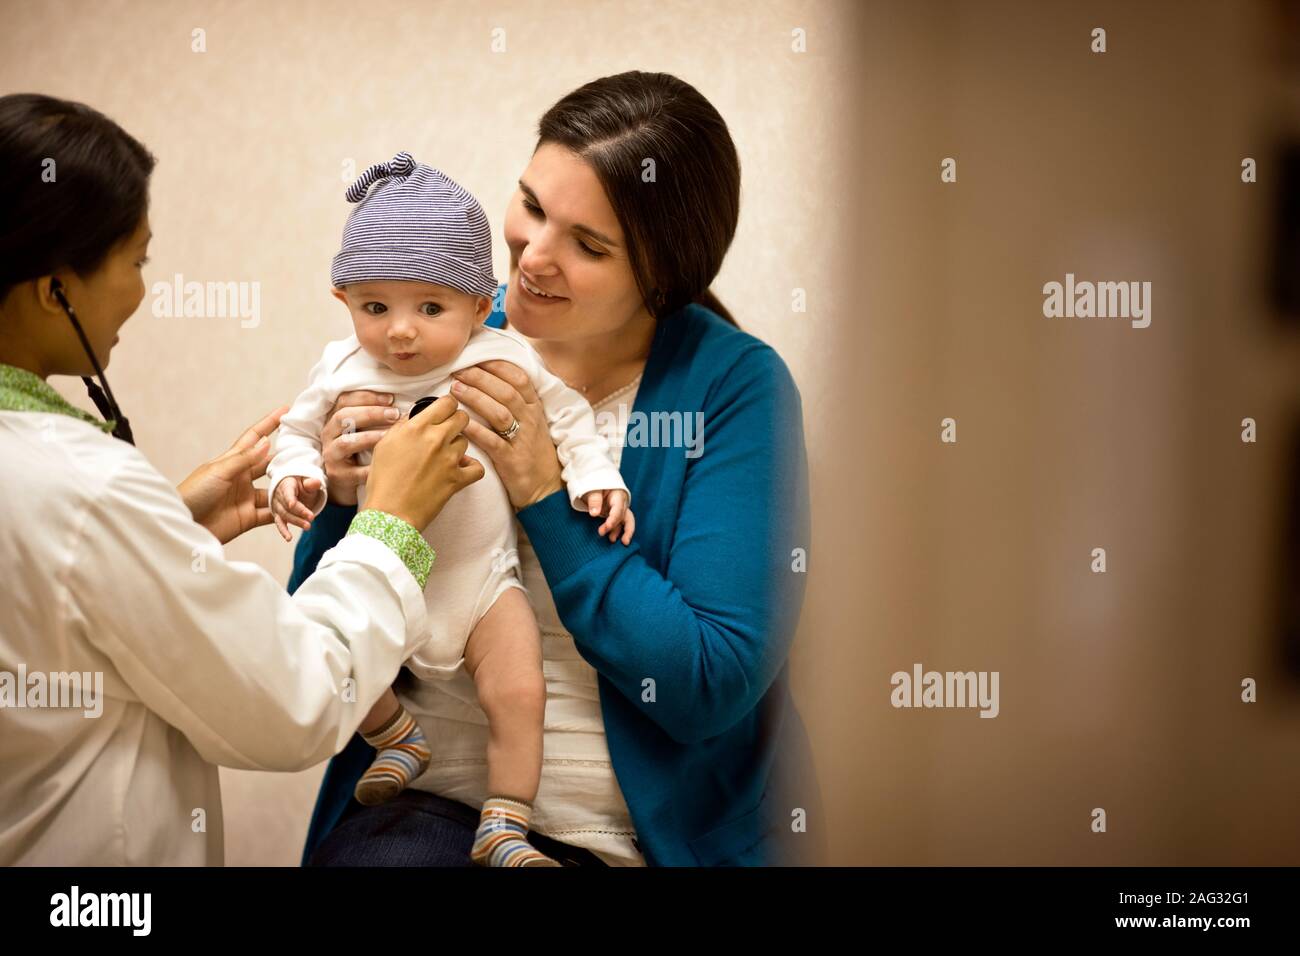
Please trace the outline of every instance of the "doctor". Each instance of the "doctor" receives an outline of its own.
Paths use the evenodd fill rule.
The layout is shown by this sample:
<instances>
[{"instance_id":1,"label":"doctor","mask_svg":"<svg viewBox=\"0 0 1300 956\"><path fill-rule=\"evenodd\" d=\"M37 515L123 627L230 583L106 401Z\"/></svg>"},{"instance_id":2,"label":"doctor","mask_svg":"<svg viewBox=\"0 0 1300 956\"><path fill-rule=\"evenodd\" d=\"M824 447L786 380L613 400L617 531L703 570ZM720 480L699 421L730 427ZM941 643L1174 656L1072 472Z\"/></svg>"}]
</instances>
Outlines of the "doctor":
<instances>
[{"instance_id":1,"label":"doctor","mask_svg":"<svg viewBox=\"0 0 1300 956\"><path fill-rule=\"evenodd\" d=\"M144 298L141 271L150 237L146 194L154 158L114 122L83 105L34 94L0 96L0 190L6 209L0 244L0 568L5 584L0 609L0 864L129 865L222 863L223 834L217 766L286 771L306 768L340 751L426 631L423 586L435 558L420 534L451 496L483 475L482 465L464 456L466 416L449 397L390 429L374 450L368 507L293 598L260 566L225 559L222 544L270 520L264 491L252 487L269 459L269 438L283 409L250 427L230 450L173 488L132 445L131 429L103 375L119 330ZM45 381L49 375L82 375L105 422L69 406Z\"/></svg>"}]
</instances>

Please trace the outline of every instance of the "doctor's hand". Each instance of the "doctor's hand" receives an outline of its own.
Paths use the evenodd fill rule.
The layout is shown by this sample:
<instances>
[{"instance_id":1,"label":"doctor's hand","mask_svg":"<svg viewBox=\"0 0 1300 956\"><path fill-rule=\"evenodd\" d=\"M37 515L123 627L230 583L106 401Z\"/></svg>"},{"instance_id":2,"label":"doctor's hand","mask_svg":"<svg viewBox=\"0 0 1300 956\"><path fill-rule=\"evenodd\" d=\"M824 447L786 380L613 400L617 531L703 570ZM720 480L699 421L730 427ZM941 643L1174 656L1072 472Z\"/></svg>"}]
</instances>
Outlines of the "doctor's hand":
<instances>
[{"instance_id":1,"label":"doctor's hand","mask_svg":"<svg viewBox=\"0 0 1300 956\"><path fill-rule=\"evenodd\" d=\"M227 452L198 468L177 487L196 522L204 526L224 544L248 530L270 523L272 517L265 489L254 488L253 481L264 475L271 456L269 436L277 427L288 406L284 406L268 415L247 429Z\"/></svg>"},{"instance_id":2,"label":"doctor's hand","mask_svg":"<svg viewBox=\"0 0 1300 956\"><path fill-rule=\"evenodd\" d=\"M469 442L462 433L470 420L450 395L439 398L413 419L401 419L388 430L376 444L368 479L366 508L386 512L404 520L421 532L430 524L454 494L483 477L483 463L464 455Z\"/></svg>"}]
</instances>

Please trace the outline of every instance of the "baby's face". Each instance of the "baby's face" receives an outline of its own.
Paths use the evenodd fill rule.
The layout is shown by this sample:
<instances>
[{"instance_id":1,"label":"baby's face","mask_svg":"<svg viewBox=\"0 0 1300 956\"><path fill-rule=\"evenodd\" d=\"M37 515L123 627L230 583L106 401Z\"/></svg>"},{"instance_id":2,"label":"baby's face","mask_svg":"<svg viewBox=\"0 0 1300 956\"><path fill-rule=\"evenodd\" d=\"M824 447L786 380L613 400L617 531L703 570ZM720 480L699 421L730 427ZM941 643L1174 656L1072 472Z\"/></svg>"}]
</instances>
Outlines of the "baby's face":
<instances>
[{"instance_id":1,"label":"baby's face","mask_svg":"<svg viewBox=\"0 0 1300 956\"><path fill-rule=\"evenodd\" d=\"M398 280L385 280L351 284L342 289L334 289L333 294L346 304L351 314L359 342L368 354L398 374L416 376L448 363L462 351L475 328L485 320L491 309L491 299L432 283Z\"/></svg>"}]
</instances>

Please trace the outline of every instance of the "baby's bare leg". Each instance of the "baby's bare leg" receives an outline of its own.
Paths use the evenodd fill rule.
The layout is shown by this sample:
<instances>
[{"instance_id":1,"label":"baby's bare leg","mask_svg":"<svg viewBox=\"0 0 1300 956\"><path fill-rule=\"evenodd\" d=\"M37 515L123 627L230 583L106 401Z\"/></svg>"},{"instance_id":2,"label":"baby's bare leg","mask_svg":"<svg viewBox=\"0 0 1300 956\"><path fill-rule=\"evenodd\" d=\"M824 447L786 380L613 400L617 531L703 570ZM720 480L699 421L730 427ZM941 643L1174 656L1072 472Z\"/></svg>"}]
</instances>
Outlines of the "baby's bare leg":
<instances>
[{"instance_id":1,"label":"baby's bare leg","mask_svg":"<svg viewBox=\"0 0 1300 956\"><path fill-rule=\"evenodd\" d=\"M354 789L355 798L363 804L372 805L384 802L396 796L428 767L431 755L424 736L414 718L402 708L394 692L388 688L367 715L359 728L364 739L379 752Z\"/></svg>"},{"instance_id":2,"label":"baby's bare leg","mask_svg":"<svg viewBox=\"0 0 1300 956\"><path fill-rule=\"evenodd\" d=\"M535 799L541 771L546 690L542 669L539 629L525 592L513 587L504 592L480 620L468 639L465 655L466 667L476 686L477 696L489 722L488 765L488 794L530 803Z\"/></svg>"},{"instance_id":3,"label":"baby's bare leg","mask_svg":"<svg viewBox=\"0 0 1300 956\"><path fill-rule=\"evenodd\" d=\"M364 734L370 733L381 727L393 717L400 705L398 700L390 686L383 694L360 724L359 731Z\"/></svg>"},{"instance_id":4,"label":"baby's bare leg","mask_svg":"<svg viewBox=\"0 0 1300 956\"><path fill-rule=\"evenodd\" d=\"M471 633L465 653L466 667L475 682L477 694L489 722L488 765L488 797L483 806L471 853L473 863L496 867L560 865L537 850L527 841L532 808L539 784L543 749L543 731L546 691L541 662L539 629L525 594L517 588L509 588L495 602Z\"/></svg>"}]
</instances>

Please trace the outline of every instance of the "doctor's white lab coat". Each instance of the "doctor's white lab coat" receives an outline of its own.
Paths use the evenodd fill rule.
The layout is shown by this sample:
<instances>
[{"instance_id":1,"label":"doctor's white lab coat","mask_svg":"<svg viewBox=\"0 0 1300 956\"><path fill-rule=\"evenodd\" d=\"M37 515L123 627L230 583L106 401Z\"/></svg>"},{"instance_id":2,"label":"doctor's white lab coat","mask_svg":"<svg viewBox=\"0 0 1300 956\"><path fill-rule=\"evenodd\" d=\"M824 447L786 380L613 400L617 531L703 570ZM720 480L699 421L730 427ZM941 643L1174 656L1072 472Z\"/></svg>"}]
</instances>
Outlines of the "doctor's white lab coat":
<instances>
[{"instance_id":1,"label":"doctor's white lab coat","mask_svg":"<svg viewBox=\"0 0 1300 956\"><path fill-rule=\"evenodd\" d=\"M217 766L289 772L310 767L341 749L427 631L422 589L396 554L373 537L350 534L323 558L317 571L293 597L259 565L227 560L217 539L194 522L177 492L136 449L67 414L2 411L0 415L0 559L4 596L0 603L0 865L219 865L223 859L223 829ZM102 714L84 696L72 707L39 706L41 677L81 672L84 686L102 674Z\"/></svg>"}]
</instances>

